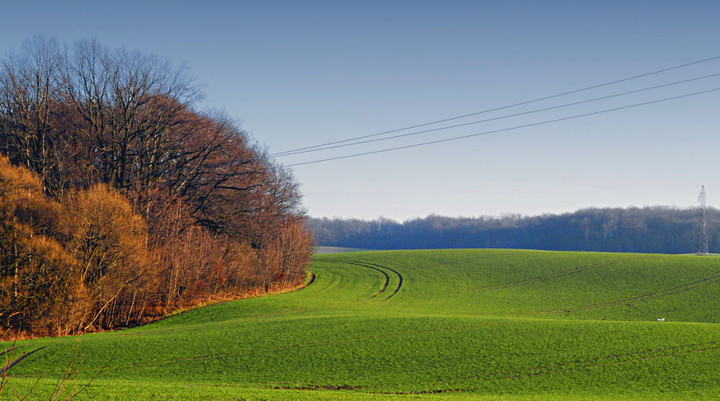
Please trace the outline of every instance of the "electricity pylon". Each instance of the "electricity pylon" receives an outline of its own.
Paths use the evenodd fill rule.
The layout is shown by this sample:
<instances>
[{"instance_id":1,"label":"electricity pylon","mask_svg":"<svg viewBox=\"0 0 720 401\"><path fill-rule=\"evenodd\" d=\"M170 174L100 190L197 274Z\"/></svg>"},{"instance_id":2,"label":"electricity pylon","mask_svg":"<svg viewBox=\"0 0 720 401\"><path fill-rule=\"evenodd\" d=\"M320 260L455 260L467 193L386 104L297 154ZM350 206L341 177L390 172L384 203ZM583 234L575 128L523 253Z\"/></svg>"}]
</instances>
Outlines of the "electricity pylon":
<instances>
[{"instance_id":1,"label":"electricity pylon","mask_svg":"<svg viewBox=\"0 0 720 401\"><path fill-rule=\"evenodd\" d=\"M699 204L699 244L698 255L708 255L709 251L708 247L707 224L707 215L706 194L705 189L703 184L698 200Z\"/></svg>"}]
</instances>

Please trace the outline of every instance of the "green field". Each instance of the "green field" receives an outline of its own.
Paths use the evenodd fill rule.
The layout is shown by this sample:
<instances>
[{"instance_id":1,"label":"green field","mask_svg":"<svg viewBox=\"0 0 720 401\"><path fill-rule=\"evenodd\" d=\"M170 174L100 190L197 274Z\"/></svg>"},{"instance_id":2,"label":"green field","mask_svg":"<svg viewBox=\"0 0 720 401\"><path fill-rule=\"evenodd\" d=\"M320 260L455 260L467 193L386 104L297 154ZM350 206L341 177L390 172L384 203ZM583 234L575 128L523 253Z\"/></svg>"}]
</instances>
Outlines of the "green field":
<instances>
[{"instance_id":1,"label":"green field","mask_svg":"<svg viewBox=\"0 0 720 401\"><path fill-rule=\"evenodd\" d=\"M231 302L191 311L140 328L83 336L79 342L80 365L77 385L82 385L104 367L102 373L78 399L101 399L374 400L396 399L447 400L509 400L720 399L720 258L711 257L493 250L448 250L369 252L317 255L311 269L315 279L308 287L297 292ZM75 337L24 341L28 349L49 345L12 369L13 376L2 397L25 393L40 376L34 395L48 393L75 353Z\"/></svg>"}]
</instances>

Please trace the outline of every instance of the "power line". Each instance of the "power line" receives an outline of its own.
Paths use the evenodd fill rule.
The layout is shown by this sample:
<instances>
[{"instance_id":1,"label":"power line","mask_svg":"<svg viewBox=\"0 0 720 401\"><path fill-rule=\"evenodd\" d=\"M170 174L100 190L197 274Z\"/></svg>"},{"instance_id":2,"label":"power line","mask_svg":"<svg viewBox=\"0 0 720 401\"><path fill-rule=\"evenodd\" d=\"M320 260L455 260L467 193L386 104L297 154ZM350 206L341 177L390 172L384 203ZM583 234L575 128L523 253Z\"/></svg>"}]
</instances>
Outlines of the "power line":
<instances>
[{"instance_id":1,"label":"power line","mask_svg":"<svg viewBox=\"0 0 720 401\"><path fill-rule=\"evenodd\" d=\"M594 98L553 106L517 113L452 125L390 136L386 137L333 145L285 153L275 157L282 157L315 152L346 147L395 139L427 133L440 131L494 121L531 114L583 104L628 95L672 86L715 77L720 76L720 72L708 75L687 79L640 89Z\"/></svg>"},{"instance_id":2,"label":"power line","mask_svg":"<svg viewBox=\"0 0 720 401\"><path fill-rule=\"evenodd\" d=\"M666 72L699 64L715 60L720 59L720 55L679 65L637 75L569 91L542 97L485 110L424 123L391 130L335 141L323 143L315 145L292 149L285 151L269 154L273 157L282 156L290 153L353 141L363 139L390 134L394 133L460 119L482 114L498 111L568 95L599 88Z\"/></svg>"},{"instance_id":3,"label":"power line","mask_svg":"<svg viewBox=\"0 0 720 401\"><path fill-rule=\"evenodd\" d=\"M425 142L359 153L321 159L305 162L296 163L287 165L289 167L299 166L362 156L418 147L459 140L474 137L538 126L564 121L623 110L642 106L664 102L713 92L720 91L720 87L711 89L649 101L623 106L592 112L527 124L477 133Z\"/></svg>"}]
</instances>

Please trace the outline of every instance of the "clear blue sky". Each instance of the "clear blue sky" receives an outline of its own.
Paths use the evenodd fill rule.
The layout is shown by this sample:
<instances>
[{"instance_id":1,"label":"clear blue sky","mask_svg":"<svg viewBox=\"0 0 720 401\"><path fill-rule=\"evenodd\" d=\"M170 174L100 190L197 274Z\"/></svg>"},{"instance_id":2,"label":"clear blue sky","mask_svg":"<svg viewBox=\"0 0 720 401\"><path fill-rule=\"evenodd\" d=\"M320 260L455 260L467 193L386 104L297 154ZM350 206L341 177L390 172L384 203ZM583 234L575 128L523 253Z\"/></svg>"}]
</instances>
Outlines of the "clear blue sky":
<instances>
[{"instance_id":1,"label":"clear blue sky","mask_svg":"<svg viewBox=\"0 0 720 401\"><path fill-rule=\"evenodd\" d=\"M720 3L711 1L349 1L25 1L3 3L0 30L0 54L38 33L70 43L77 39L97 38L104 45L150 52L188 66L205 92L204 106L223 109L257 140L274 152L379 132L515 103L720 55ZM407 219L432 214L459 216L556 213L592 206L694 205L701 185L706 185L710 205L720 205L720 91L695 97L562 122L418 148L295 167L293 172L302 186L305 207L311 216ZM719 87L720 78L716 78L566 108L384 142L276 159L288 164L522 125ZM486 118L593 98L720 72L719 60L663 74L474 118Z\"/></svg>"}]
</instances>

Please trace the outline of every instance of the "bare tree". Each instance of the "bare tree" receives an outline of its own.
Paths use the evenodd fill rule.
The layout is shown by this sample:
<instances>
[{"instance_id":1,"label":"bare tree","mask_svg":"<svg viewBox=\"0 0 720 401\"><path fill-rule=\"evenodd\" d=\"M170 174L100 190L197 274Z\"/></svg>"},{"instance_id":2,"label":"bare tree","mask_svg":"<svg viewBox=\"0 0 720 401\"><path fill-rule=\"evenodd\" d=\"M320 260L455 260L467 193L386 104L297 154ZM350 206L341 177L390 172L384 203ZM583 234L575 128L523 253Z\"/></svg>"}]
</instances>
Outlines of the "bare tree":
<instances>
[{"instance_id":1,"label":"bare tree","mask_svg":"<svg viewBox=\"0 0 720 401\"><path fill-rule=\"evenodd\" d=\"M62 59L60 48L56 40L38 36L24 42L19 52L11 53L0 61L0 126L3 132L0 143L3 152L11 156L13 162L24 165L38 173L44 183L53 167L53 159L51 153L53 134L62 128L53 125L52 111L60 96L57 85Z\"/></svg>"},{"instance_id":2,"label":"bare tree","mask_svg":"<svg viewBox=\"0 0 720 401\"><path fill-rule=\"evenodd\" d=\"M70 105L80 118L74 120L76 130L86 144L87 157L100 174L102 181L120 189L129 187L134 168L144 169L148 167L145 163L154 164L152 147L162 140L162 134L177 123L177 114L197 99L198 93L182 68L177 69L153 56L146 56L136 52L128 52L122 49L113 52L102 46L96 40L77 42L72 52L65 55L68 61L63 69L61 92L66 103ZM175 102L157 102L158 98L172 98Z\"/></svg>"}]
</instances>

